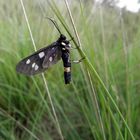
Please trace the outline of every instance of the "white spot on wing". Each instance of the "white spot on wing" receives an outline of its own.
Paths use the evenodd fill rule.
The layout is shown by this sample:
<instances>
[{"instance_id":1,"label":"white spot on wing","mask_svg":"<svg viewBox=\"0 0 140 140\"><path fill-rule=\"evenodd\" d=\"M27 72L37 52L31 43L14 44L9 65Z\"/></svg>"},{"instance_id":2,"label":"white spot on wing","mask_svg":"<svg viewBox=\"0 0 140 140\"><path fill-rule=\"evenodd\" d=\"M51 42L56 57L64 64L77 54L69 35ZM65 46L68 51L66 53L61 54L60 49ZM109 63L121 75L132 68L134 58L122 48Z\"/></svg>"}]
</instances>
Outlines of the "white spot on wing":
<instances>
[{"instance_id":1,"label":"white spot on wing","mask_svg":"<svg viewBox=\"0 0 140 140\"><path fill-rule=\"evenodd\" d=\"M54 47L51 49L54 50Z\"/></svg>"},{"instance_id":2,"label":"white spot on wing","mask_svg":"<svg viewBox=\"0 0 140 140\"><path fill-rule=\"evenodd\" d=\"M49 61L52 62L53 58L51 57L49 57Z\"/></svg>"},{"instance_id":3,"label":"white spot on wing","mask_svg":"<svg viewBox=\"0 0 140 140\"><path fill-rule=\"evenodd\" d=\"M37 55L39 55L39 58L43 58L45 55L45 53L43 52L41 52Z\"/></svg>"},{"instance_id":4,"label":"white spot on wing","mask_svg":"<svg viewBox=\"0 0 140 140\"><path fill-rule=\"evenodd\" d=\"M33 63L32 66L32 68L34 68L36 64L37 63Z\"/></svg>"},{"instance_id":5,"label":"white spot on wing","mask_svg":"<svg viewBox=\"0 0 140 140\"><path fill-rule=\"evenodd\" d=\"M39 67L36 63L35 67L35 71L38 70Z\"/></svg>"},{"instance_id":6,"label":"white spot on wing","mask_svg":"<svg viewBox=\"0 0 140 140\"><path fill-rule=\"evenodd\" d=\"M26 64L29 64L31 62L29 58L26 62Z\"/></svg>"}]
</instances>

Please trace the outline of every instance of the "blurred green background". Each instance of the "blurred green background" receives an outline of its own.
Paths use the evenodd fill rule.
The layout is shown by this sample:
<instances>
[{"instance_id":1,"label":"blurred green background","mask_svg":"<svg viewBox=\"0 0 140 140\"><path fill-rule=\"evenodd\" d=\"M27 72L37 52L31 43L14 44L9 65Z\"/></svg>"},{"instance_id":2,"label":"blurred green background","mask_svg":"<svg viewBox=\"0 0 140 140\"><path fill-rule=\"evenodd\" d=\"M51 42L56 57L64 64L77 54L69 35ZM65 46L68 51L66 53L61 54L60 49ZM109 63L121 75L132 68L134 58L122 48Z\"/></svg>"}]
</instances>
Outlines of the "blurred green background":
<instances>
[{"instance_id":1,"label":"blurred green background","mask_svg":"<svg viewBox=\"0 0 140 140\"><path fill-rule=\"evenodd\" d=\"M64 84L63 73L63 65L61 61L49 69L45 73L45 77L58 120L56 124L53 111L42 76L38 75L33 77L28 77L17 73L15 69L17 63L23 58L34 52L34 48L26 22L20 0L5 1L1 0L0 3L0 140L63 140L125 140L140 139L140 64L140 14L127 12L125 10L111 7L107 4L101 5L95 4L92 0L86 1L82 0L72 1L68 1L72 14L81 42L83 51L101 78L112 99L111 101L92 69L86 65L84 60L81 64L72 64L72 82L69 86ZM73 27L64 1L30 0L24 0L24 5L35 43L38 49L44 47L57 40L59 33L51 22L45 18L45 16L52 17L56 20L63 34L70 38L66 30L69 29L70 33L76 40L76 36L73 31ZM71 51L71 59L76 60L81 57L76 48ZM116 103L126 122L130 130L129 132L118 111L112 102L112 100ZM75 44L71 42L73 47L75 48ZM65 29L62 23L67 26ZM59 122L60 129L58 129L58 122Z\"/></svg>"}]
</instances>

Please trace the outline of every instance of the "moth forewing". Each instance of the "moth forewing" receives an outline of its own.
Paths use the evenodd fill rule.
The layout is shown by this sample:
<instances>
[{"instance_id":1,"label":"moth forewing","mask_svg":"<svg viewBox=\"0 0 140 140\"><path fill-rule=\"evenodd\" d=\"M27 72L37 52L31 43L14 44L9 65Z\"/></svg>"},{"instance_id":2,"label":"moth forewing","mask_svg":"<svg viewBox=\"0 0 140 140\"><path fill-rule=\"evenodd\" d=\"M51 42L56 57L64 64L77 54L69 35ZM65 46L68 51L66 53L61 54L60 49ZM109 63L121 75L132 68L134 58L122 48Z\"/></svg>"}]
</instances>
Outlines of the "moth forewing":
<instances>
[{"instance_id":1,"label":"moth forewing","mask_svg":"<svg viewBox=\"0 0 140 140\"><path fill-rule=\"evenodd\" d=\"M38 73L42 72L46 69L43 69L42 65L44 57L43 59L43 57L41 58L39 57L39 53L35 53L37 54L34 54L30 56L29 56L26 58L25 58L18 63L16 67L17 72L22 73L26 75L30 75L28 76L33 75L34 75Z\"/></svg>"},{"instance_id":2,"label":"moth forewing","mask_svg":"<svg viewBox=\"0 0 140 140\"><path fill-rule=\"evenodd\" d=\"M61 58L62 53L61 50L60 46L56 46L54 47L50 50L51 51L47 53L49 54L45 56L43 63L43 67L46 68L50 67L58 62Z\"/></svg>"},{"instance_id":3,"label":"moth forewing","mask_svg":"<svg viewBox=\"0 0 140 140\"><path fill-rule=\"evenodd\" d=\"M29 76L37 74L45 71L50 65L49 65L45 67L43 67L43 63L47 56L49 56L53 54L52 52L54 52L51 50L55 49L53 50L57 50L56 47L57 42L56 44L56 42L52 44L47 47L41 49L29 56L25 58L18 63L16 67L17 72L22 73L26 75L30 75ZM57 63L55 62L56 63L51 63L53 64Z\"/></svg>"}]
</instances>

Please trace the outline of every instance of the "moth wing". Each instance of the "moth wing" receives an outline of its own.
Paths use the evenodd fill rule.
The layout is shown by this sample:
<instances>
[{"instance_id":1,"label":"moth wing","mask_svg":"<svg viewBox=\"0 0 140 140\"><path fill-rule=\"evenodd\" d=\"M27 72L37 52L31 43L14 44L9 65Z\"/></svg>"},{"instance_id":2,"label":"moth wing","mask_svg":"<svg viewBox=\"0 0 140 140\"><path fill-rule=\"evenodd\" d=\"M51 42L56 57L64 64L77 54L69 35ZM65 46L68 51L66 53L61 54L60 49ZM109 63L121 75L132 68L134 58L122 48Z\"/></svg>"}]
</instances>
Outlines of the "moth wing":
<instances>
[{"instance_id":1,"label":"moth wing","mask_svg":"<svg viewBox=\"0 0 140 140\"><path fill-rule=\"evenodd\" d=\"M50 67L55 64L60 60L62 55L61 49L59 46L57 47L52 48L52 49L49 54L45 56L43 63L43 67L46 68Z\"/></svg>"},{"instance_id":2,"label":"moth wing","mask_svg":"<svg viewBox=\"0 0 140 140\"><path fill-rule=\"evenodd\" d=\"M22 60L17 64L16 69L17 72L25 74L25 75L29 75L29 76L37 74L45 71L48 67L43 67L43 62L45 58L45 56L50 56L52 48L56 48L57 47L56 44L58 43L54 43L49 46L41 49L31 55L27 57Z\"/></svg>"}]
</instances>

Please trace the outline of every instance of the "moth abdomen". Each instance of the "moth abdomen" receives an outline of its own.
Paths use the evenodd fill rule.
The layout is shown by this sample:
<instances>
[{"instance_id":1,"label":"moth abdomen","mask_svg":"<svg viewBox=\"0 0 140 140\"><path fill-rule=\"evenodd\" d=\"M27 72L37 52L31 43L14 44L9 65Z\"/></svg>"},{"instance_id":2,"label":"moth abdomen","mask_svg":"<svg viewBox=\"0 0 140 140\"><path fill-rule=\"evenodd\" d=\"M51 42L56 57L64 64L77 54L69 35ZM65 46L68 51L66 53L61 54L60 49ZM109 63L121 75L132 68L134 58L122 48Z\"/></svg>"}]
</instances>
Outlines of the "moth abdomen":
<instances>
[{"instance_id":1,"label":"moth abdomen","mask_svg":"<svg viewBox=\"0 0 140 140\"><path fill-rule=\"evenodd\" d=\"M71 67L64 67L64 74L65 84L69 84L71 81Z\"/></svg>"},{"instance_id":2,"label":"moth abdomen","mask_svg":"<svg viewBox=\"0 0 140 140\"><path fill-rule=\"evenodd\" d=\"M62 57L64 68L64 74L65 84L69 84L71 81L71 68L70 55L68 50L63 50L62 53Z\"/></svg>"}]
</instances>

